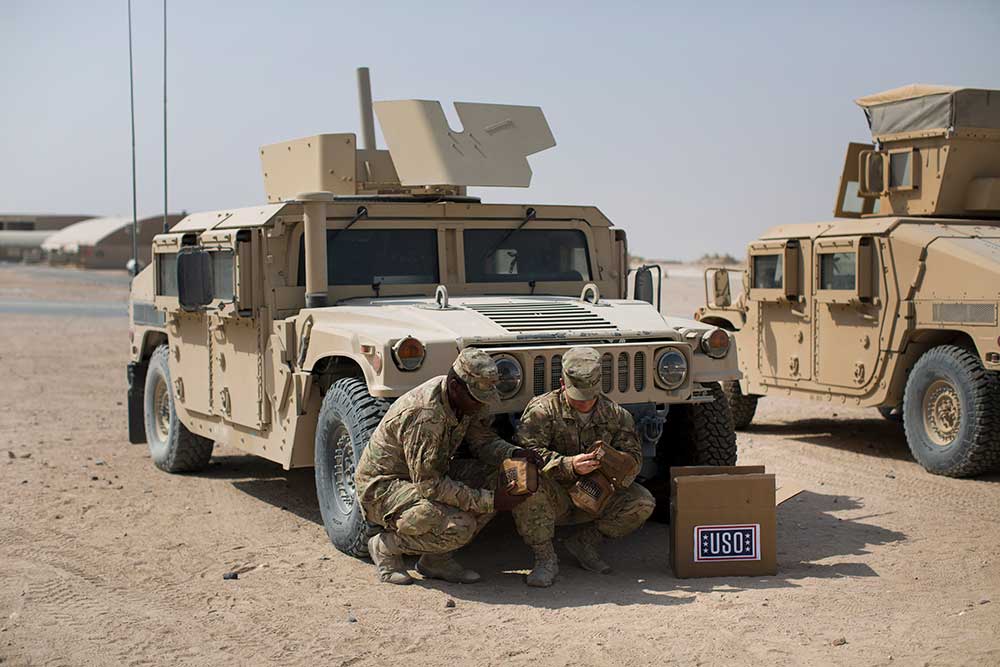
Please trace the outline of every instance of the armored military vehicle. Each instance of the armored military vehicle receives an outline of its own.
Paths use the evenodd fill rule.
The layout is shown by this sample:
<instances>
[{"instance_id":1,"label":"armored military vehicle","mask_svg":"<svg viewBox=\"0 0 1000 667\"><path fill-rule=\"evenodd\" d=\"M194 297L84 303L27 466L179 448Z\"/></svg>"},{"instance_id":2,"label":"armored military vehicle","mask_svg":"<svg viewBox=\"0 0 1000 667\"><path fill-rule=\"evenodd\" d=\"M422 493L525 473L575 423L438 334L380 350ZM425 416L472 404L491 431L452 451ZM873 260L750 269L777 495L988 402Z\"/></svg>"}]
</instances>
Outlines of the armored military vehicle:
<instances>
[{"instance_id":1,"label":"armored military vehicle","mask_svg":"<svg viewBox=\"0 0 1000 667\"><path fill-rule=\"evenodd\" d=\"M487 204L467 194L467 186L528 186L532 173L525 157L555 144L542 110L536 107L457 103L463 131L451 130L439 102L409 100L374 103L389 150L376 149L367 72L360 71L364 146L357 148L355 134L322 134L263 147L260 152L268 203L262 206L189 215L153 241L153 263L134 278L130 298L129 440L148 443L155 465L171 473L206 467L217 441L292 468L314 466L320 511L331 541L347 554L364 555L368 530L355 497L354 465L391 401L433 376L445 373L462 347L475 346L489 351L502 374L495 424L508 437L528 400L559 385L561 356L571 345L588 344L603 353L603 391L634 414L647 456L642 479L662 491L667 466L680 463L731 464L736 460L735 431L720 383L739 377L731 336L715 326L662 317L652 302L658 298L649 268L630 273L626 235L593 206ZM645 300L626 298L630 288Z\"/></svg>"},{"instance_id":2,"label":"armored military vehicle","mask_svg":"<svg viewBox=\"0 0 1000 667\"><path fill-rule=\"evenodd\" d=\"M738 428L750 424L759 398L772 395L804 397L834 404L877 407L886 417L902 420L910 449L917 461L934 474L972 476L1000 465L1000 344L998 318L1000 291L1000 91L914 85L860 98L875 144L849 144L834 215L845 220L773 227L749 245L743 293L733 302L728 273L719 267L706 270L706 306L696 313L697 320L735 332L743 378L725 384Z\"/></svg>"}]
</instances>

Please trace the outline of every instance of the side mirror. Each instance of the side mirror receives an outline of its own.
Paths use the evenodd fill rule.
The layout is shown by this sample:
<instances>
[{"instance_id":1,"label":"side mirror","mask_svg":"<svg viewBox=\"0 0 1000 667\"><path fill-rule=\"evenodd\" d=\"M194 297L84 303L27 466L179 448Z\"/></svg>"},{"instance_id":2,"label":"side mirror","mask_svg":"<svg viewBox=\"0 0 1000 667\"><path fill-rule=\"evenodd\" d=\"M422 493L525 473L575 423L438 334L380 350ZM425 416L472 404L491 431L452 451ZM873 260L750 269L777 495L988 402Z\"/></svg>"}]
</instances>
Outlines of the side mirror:
<instances>
[{"instance_id":1,"label":"side mirror","mask_svg":"<svg viewBox=\"0 0 1000 667\"><path fill-rule=\"evenodd\" d=\"M651 268L647 266L641 266L636 272L634 287L634 299L646 302L652 305L656 304L655 303L654 282Z\"/></svg>"},{"instance_id":2,"label":"side mirror","mask_svg":"<svg viewBox=\"0 0 1000 667\"><path fill-rule=\"evenodd\" d=\"M187 311L196 311L208 305L213 299L213 273L210 253L204 249L187 247L177 253L177 275L178 297L181 308Z\"/></svg>"},{"instance_id":3,"label":"side mirror","mask_svg":"<svg viewBox=\"0 0 1000 667\"><path fill-rule=\"evenodd\" d=\"M713 272L712 280L713 282L713 306L717 308L726 308L732 305L729 271L724 269L718 269Z\"/></svg>"}]
</instances>

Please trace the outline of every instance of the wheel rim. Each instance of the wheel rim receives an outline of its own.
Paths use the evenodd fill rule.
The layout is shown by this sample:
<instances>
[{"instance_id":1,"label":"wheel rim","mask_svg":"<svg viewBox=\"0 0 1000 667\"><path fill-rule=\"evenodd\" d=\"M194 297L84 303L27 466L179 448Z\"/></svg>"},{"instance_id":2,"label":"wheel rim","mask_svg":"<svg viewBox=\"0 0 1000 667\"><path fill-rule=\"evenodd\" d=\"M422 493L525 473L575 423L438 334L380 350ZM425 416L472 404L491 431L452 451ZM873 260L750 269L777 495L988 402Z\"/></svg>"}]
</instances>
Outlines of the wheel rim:
<instances>
[{"instance_id":1,"label":"wheel rim","mask_svg":"<svg viewBox=\"0 0 1000 667\"><path fill-rule=\"evenodd\" d=\"M936 379L927 389L924 395L922 409L925 431L933 444L943 447L951 445L956 439L960 426L962 413L960 399L957 389L951 382L943 379Z\"/></svg>"},{"instance_id":2,"label":"wheel rim","mask_svg":"<svg viewBox=\"0 0 1000 667\"><path fill-rule=\"evenodd\" d=\"M170 398L167 386L163 378L159 378L154 390L153 403L153 418L156 434L161 441L166 441L169 435L170 421Z\"/></svg>"},{"instance_id":3,"label":"wheel rim","mask_svg":"<svg viewBox=\"0 0 1000 667\"><path fill-rule=\"evenodd\" d=\"M352 510L356 501L356 488L354 479L355 469L355 461L350 436L346 429L341 424L333 434L333 453L332 479L338 502L343 513L348 515Z\"/></svg>"}]
</instances>

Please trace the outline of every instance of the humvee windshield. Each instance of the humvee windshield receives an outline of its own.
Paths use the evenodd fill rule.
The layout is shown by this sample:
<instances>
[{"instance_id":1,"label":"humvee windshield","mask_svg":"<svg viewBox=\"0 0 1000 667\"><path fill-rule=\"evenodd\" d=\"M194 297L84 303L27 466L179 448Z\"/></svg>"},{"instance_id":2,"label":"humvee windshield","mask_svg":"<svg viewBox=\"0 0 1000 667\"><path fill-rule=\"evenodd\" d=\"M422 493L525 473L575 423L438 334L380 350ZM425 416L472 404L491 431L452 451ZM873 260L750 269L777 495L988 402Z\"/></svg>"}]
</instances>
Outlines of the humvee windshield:
<instances>
[{"instance_id":1,"label":"humvee windshield","mask_svg":"<svg viewBox=\"0 0 1000 667\"><path fill-rule=\"evenodd\" d=\"M387 284L435 284L439 282L439 271L437 241L437 231L433 229L352 229L348 230L327 230L327 240L328 281L330 285L371 285L376 282ZM298 277L298 285L305 285L305 250L303 237L300 243Z\"/></svg>"},{"instance_id":2,"label":"humvee windshield","mask_svg":"<svg viewBox=\"0 0 1000 667\"><path fill-rule=\"evenodd\" d=\"M509 282L590 281L591 273L586 235L579 230L521 229L511 234L509 229L466 229L464 233L466 280L470 283ZM350 229L327 231L328 281L330 285L416 284L435 284L439 282L437 229ZM298 269L298 285L305 285L304 235L300 241Z\"/></svg>"},{"instance_id":3,"label":"humvee windshield","mask_svg":"<svg viewBox=\"0 0 1000 667\"><path fill-rule=\"evenodd\" d=\"M512 234L506 229L466 229L464 235L466 280L471 283L496 282L508 282L589 281L591 277L587 241L583 232L576 230L521 229Z\"/></svg>"}]
</instances>

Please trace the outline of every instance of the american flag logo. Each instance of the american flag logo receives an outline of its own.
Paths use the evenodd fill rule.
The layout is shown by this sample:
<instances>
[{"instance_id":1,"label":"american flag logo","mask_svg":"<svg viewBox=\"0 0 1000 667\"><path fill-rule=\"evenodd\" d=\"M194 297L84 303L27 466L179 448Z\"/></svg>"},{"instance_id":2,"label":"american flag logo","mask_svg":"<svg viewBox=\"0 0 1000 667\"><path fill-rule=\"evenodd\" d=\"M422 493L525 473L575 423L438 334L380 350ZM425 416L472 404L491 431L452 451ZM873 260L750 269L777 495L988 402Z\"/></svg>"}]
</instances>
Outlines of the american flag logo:
<instances>
[{"instance_id":1,"label":"american flag logo","mask_svg":"<svg viewBox=\"0 0 1000 667\"><path fill-rule=\"evenodd\" d=\"M736 524L734 525L717 525L695 526L694 531L694 562L701 562L760 560L760 524Z\"/></svg>"}]
</instances>

